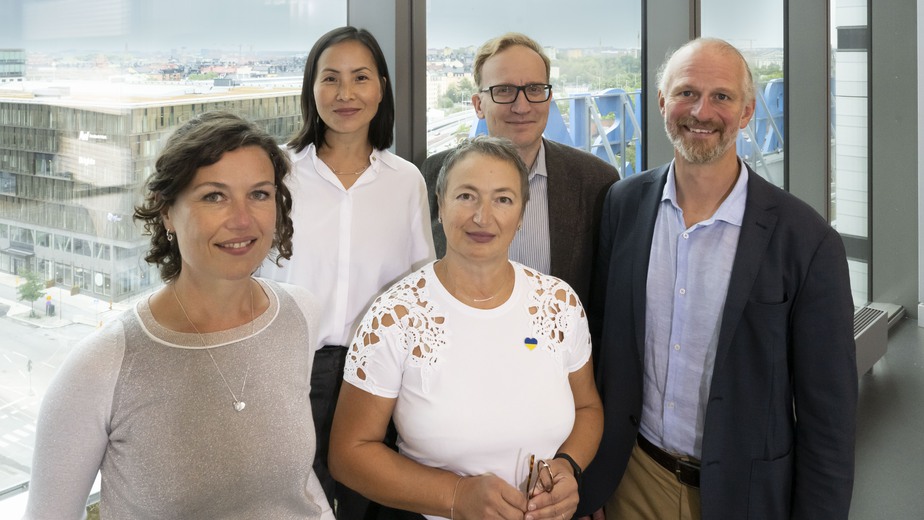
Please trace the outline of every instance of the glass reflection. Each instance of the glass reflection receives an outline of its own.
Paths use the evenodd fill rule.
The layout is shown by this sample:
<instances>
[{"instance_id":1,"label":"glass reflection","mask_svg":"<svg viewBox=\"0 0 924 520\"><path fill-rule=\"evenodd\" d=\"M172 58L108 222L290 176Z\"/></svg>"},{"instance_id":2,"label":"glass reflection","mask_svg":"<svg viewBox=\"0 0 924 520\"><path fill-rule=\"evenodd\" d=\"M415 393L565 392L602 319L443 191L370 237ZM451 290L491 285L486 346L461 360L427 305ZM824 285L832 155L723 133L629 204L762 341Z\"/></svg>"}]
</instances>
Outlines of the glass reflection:
<instances>
[{"instance_id":1,"label":"glass reflection","mask_svg":"<svg viewBox=\"0 0 924 520\"><path fill-rule=\"evenodd\" d=\"M784 80L784 24L782 0L701 0L701 36L722 38L738 48L747 60L755 77L756 97L755 114L747 128L740 131L737 143L738 154L761 176L780 187L785 185L784 159L785 149L784 120L785 116L784 95L786 84Z\"/></svg>"}]
</instances>

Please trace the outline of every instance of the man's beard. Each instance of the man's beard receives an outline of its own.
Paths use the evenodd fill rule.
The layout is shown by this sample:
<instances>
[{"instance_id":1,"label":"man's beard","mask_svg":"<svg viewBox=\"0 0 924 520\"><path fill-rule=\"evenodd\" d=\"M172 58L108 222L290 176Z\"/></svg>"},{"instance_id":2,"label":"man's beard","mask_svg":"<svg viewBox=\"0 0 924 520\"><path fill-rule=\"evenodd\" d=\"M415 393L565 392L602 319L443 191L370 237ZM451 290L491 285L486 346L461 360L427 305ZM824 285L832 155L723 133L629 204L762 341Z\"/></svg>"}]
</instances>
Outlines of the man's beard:
<instances>
[{"instance_id":1,"label":"man's beard","mask_svg":"<svg viewBox=\"0 0 924 520\"><path fill-rule=\"evenodd\" d=\"M665 130L672 144L685 160L693 164L707 164L715 161L722 157L735 143L737 132L726 133L726 128L720 123L703 123L693 117L687 117L676 121L672 125L665 118ZM685 141L682 127L687 127L719 131L719 140L714 146L704 141L696 140Z\"/></svg>"}]
</instances>

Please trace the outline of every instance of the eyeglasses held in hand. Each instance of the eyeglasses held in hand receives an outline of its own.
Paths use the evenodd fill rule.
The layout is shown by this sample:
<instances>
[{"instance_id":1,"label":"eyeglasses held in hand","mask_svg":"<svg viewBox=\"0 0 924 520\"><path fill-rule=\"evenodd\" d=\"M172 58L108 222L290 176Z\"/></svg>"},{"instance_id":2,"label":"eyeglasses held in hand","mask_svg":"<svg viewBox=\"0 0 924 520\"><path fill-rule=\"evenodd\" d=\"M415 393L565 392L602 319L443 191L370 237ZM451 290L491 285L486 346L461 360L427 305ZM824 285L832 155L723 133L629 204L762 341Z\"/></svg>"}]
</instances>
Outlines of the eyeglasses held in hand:
<instances>
[{"instance_id":1,"label":"eyeglasses held in hand","mask_svg":"<svg viewBox=\"0 0 924 520\"><path fill-rule=\"evenodd\" d=\"M489 92L492 100L498 104L511 104L515 102L521 90L529 103L542 103L548 101L551 95L552 85L548 84L528 84L523 86L509 85L495 85L480 90L479 92Z\"/></svg>"},{"instance_id":2,"label":"eyeglasses held in hand","mask_svg":"<svg viewBox=\"0 0 924 520\"><path fill-rule=\"evenodd\" d=\"M541 459L536 462L535 455L530 455L529 462L529 470L527 478L526 487L527 492L526 497L528 499L536 494L537 490L540 490L549 493L553 492L554 484L550 466L546 461ZM535 481L533 481L534 469L535 467Z\"/></svg>"}]
</instances>

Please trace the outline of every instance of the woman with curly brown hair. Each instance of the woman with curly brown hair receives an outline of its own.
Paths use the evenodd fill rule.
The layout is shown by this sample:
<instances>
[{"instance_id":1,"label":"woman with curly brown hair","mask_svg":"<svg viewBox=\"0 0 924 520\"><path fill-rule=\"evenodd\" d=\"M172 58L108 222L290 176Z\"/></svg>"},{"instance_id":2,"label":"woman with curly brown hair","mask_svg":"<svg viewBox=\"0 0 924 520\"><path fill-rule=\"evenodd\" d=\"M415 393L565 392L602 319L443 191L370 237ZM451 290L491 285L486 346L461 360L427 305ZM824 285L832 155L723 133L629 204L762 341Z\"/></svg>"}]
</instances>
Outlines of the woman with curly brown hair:
<instances>
[{"instance_id":1,"label":"woman with curly brown hair","mask_svg":"<svg viewBox=\"0 0 924 520\"><path fill-rule=\"evenodd\" d=\"M102 477L100 512L102 518L295 518L330 519L334 518L312 467L315 442L309 395L313 353L317 343L319 304L305 289L251 277L273 248L277 259L291 256L291 198L283 181L291 168L285 154L268 134L232 113L206 113L185 124L170 137L147 184L145 200L134 212L153 242L146 260L158 265L166 285L77 346L48 390L40 411L27 518L82 518L87 497L98 470Z\"/></svg>"}]
</instances>

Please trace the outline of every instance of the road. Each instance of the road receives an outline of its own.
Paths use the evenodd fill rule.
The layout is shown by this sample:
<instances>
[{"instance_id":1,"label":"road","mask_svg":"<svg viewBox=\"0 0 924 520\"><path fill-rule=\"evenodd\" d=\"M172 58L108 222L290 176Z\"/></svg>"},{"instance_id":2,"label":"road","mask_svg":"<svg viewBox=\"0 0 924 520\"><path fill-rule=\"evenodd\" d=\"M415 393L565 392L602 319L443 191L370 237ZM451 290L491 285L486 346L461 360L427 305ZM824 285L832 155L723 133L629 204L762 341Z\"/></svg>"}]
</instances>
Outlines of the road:
<instances>
[{"instance_id":1,"label":"road","mask_svg":"<svg viewBox=\"0 0 924 520\"><path fill-rule=\"evenodd\" d=\"M75 323L53 328L44 328L3 315L0 319L0 490L6 489L28 479L35 438L35 422L41 400L50 381L69 352L78 341L95 330L93 326ZM8 287L0 286L0 292Z\"/></svg>"},{"instance_id":2,"label":"road","mask_svg":"<svg viewBox=\"0 0 924 520\"><path fill-rule=\"evenodd\" d=\"M458 139L456 133L463 124L474 124L477 120L474 112L470 110L456 113L436 121L430 122L427 127L427 147L428 153L432 154L447 149L455 147L458 143Z\"/></svg>"},{"instance_id":3,"label":"road","mask_svg":"<svg viewBox=\"0 0 924 520\"><path fill-rule=\"evenodd\" d=\"M44 290L46 296L51 296L51 301L56 307L56 317L68 322L76 321L91 324L97 323L101 320L105 321L104 315L111 312L108 301L104 301L83 295L76 295L72 296L68 290L56 287ZM0 283L0 305L30 307L29 302L20 302L16 287L11 284ZM38 300L31 306L37 314L44 316L45 312L45 296ZM0 282L8 282L12 275L4 275Z\"/></svg>"}]
</instances>

